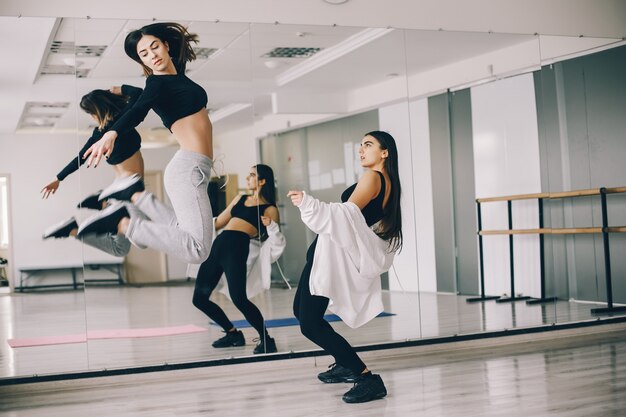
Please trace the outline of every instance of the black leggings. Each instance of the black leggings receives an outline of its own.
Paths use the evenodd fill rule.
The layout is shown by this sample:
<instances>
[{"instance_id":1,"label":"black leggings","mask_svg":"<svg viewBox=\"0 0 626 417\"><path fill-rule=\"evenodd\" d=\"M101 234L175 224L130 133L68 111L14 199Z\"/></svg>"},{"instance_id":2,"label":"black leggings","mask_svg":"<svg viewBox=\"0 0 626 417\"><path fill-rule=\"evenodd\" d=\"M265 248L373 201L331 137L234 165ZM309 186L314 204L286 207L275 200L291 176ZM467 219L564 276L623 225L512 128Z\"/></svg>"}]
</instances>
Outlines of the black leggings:
<instances>
[{"instance_id":1,"label":"black leggings","mask_svg":"<svg viewBox=\"0 0 626 417\"><path fill-rule=\"evenodd\" d=\"M267 335L262 314L259 310L247 297L246 289L247 275L247 260L249 249L250 238L245 232L225 230L218 235L213 243L209 257L200 267L196 281L193 297L193 304L226 331L233 329L233 325L221 308L208 298L216 287L223 273L225 273L230 296L234 304L243 314L246 319L257 331L262 338Z\"/></svg>"},{"instance_id":2,"label":"black leggings","mask_svg":"<svg viewBox=\"0 0 626 417\"><path fill-rule=\"evenodd\" d=\"M366 366L358 356L353 348L344 338L334 331L332 327L323 317L330 301L326 297L311 295L309 287L310 274L317 240L316 238L307 251L307 261L302 273L298 286L293 305L294 314L299 321L303 335L332 355L336 363L351 370L356 374L360 374L365 370Z\"/></svg>"}]
</instances>

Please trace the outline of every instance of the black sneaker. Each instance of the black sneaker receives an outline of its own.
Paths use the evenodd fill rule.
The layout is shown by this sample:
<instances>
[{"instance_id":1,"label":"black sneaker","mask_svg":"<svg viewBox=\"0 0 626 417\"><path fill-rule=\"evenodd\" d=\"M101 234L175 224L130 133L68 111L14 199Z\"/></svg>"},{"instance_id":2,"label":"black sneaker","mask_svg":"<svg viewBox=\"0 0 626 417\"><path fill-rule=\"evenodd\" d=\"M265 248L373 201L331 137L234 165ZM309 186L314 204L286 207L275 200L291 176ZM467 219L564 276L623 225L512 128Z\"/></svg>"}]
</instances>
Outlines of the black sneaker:
<instances>
[{"instance_id":1,"label":"black sneaker","mask_svg":"<svg viewBox=\"0 0 626 417\"><path fill-rule=\"evenodd\" d=\"M268 336L264 338L254 339L254 341L259 341L255 348L253 352L254 354L267 353L273 353L277 352L276 344L274 339Z\"/></svg>"},{"instance_id":2,"label":"black sneaker","mask_svg":"<svg viewBox=\"0 0 626 417\"><path fill-rule=\"evenodd\" d=\"M318 374L318 379L325 383L354 383L358 375L353 372L353 371L338 364L334 363L330 365L328 370L324 372Z\"/></svg>"},{"instance_id":3,"label":"black sneaker","mask_svg":"<svg viewBox=\"0 0 626 417\"><path fill-rule=\"evenodd\" d=\"M345 403L361 403L383 398L388 394L380 375L369 373L358 376L353 387L341 397Z\"/></svg>"},{"instance_id":4,"label":"black sneaker","mask_svg":"<svg viewBox=\"0 0 626 417\"><path fill-rule=\"evenodd\" d=\"M117 234L118 230L118 225L121 219L125 217L130 217L124 203L117 203L106 208L85 220L78 230L77 237L81 237L85 234L90 233L94 233L98 235L105 234Z\"/></svg>"},{"instance_id":5,"label":"black sneaker","mask_svg":"<svg viewBox=\"0 0 626 417\"><path fill-rule=\"evenodd\" d=\"M52 226L45 231L42 237L43 239L47 239L52 237L57 238L66 238L70 236L70 232L74 229L78 229L78 225L76 219L73 217L70 218Z\"/></svg>"},{"instance_id":6,"label":"black sneaker","mask_svg":"<svg viewBox=\"0 0 626 417\"><path fill-rule=\"evenodd\" d=\"M77 205L77 208L86 208L96 210L100 210L104 207L102 207L102 203L99 199L100 193L103 191L101 190L97 192L88 196Z\"/></svg>"},{"instance_id":7,"label":"black sneaker","mask_svg":"<svg viewBox=\"0 0 626 417\"><path fill-rule=\"evenodd\" d=\"M123 201L131 201L132 195L136 192L140 192L145 190L145 186L142 178L137 174L133 174L133 175L120 179L114 182L108 187L103 190L99 197L100 201L108 199L113 199Z\"/></svg>"},{"instance_id":8,"label":"black sneaker","mask_svg":"<svg viewBox=\"0 0 626 417\"><path fill-rule=\"evenodd\" d=\"M243 333L239 330L232 332L225 332L226 334L225 336L219 339L215 340L211 345L215 348L223 348L230 347L245 346L245 339Z\"/></svg>"}]
</instances>

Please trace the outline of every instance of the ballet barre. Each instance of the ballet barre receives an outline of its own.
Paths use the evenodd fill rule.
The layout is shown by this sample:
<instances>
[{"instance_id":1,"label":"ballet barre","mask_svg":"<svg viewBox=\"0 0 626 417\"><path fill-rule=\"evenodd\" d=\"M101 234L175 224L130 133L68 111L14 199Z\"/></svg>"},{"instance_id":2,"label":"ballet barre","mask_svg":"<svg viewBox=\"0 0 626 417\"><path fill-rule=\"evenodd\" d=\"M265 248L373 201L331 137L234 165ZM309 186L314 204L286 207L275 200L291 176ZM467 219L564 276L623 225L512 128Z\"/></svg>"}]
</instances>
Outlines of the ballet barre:
<instances>
[{"instance_id":1,"label":"ballet barre","mask_svg":"<svg viewBox=\"0 0 626 417\"><path fill-rule=\"evenodd\" d=\"M626 233L626 226L608 226L607 195L613 194L626 193L626 187L619 187L609 188L598 188L559 192L526 194L484 198L476 198L479 250L480 296L466 299L468 303L495 299L498 302L505 302L525 300L527 304L535 304L556 301L558 297L546 297L545 278L544 235L602 234L604 254L607 308L592 309L591 313L600 314L626 311L626 307L613 307L613 301L609 235L613 233ZM599 196L601 200L602 222L602 227L548 228L544 228L543 209L544 200L549 200L587 196ZM513 236L534 234L539 235L540 267L540 285L541 295L539 299L532 299L526 296L515 296L515 279L513 247L514 243ZM483 236L492 236L495 235L509 235L510 275L511 297L485 296L484 277ZM539 227L530 229L513 229L512 220L512 201L538 199ZM481 205L485 203L507 201L508 229L500 230L482 230L482 224Z\"/></svg>"}]
</instances>

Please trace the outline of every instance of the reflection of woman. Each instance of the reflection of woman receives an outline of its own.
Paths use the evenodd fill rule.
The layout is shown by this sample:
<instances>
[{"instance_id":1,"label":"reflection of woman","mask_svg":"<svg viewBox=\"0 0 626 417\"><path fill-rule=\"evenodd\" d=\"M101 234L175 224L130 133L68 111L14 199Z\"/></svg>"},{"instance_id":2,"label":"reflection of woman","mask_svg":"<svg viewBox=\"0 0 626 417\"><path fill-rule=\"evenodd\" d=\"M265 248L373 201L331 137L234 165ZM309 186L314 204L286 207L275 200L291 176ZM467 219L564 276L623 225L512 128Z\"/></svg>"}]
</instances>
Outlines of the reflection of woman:
<instances>
[{"instance_id":1,"label":"reflection of woman","mask_svg":"<svg viewBox=\"0 0 626 417\"><path fill-rule=\"evenodd\" d=\"M376 316L382 309L380 274L390 268L394 253L402 246L400 199L401 192L398 171L398 156L395 141L387 132L374 131L366 134L361 143L359 153L362 167L368 168L356 184L345 190L341 196L343 203L323 203L300 191L290 191L289 195L294 205L300 208L302 219L309 228L318 235L307 251L307 261L301 276L294 302L294 313L299 320L302 333L335 358L335 363L329 370L318 375L319 379L325 383L354 382L354 387L344 394L343 400L350 403L368 401L384 397L387 393L383 382L379 375L372 374L347 341L337 333L323 317L327 308L339 315L345 323L352 327L358 327Z\"/></svg>"},{"instance_id":2,"label":"reflection of woman","mask_svg":"<svg viewBox=\"0 0 626 417\"><path fill-rule=\"evenodd\" d=\"M278 230L279 215L276 205L274 178L272 169L268 165L258 164L252 168L247 178L248 189L252 191L251 195L237 196L215 220L215 229L223 229L213 243L209 257L201 266L198 272L193 297L193 304L224 329L225 336L213 342L213 347L220 348L246 345L243 333L236 328L217 304L208 299L224 273L226 277L230 298L246 319L259 335L259 341L253 353L271 353L277 351L274 339L270 337L265 327L263 317L260 311L248 298L246 290L247 284L247 263L250 239L259 236L270 235L270 239L281 240L282 236Z\"/></svg>"},{"instance_id":3,"label":"reflection of woman","mask_svg":"<svg viewBox=\"0 0 626 417\"><path fill-rule=\"evenodd\" d=\"M189 263L201 263L207 258L211 242L212 216L207 190L209 177L212 166L212 126L206 110L207 96L203 88L185 76L186 63L196 58L191 43L197 41L197 35L189 33L182 25L175 23L155 23L129 33L126 37L124 47L128 56L142 65L147 78L144 90L133 106L111 126L101 139L86 152L88 165L97 165L102 157L110 157L117 141L123 139L120 135L141 123L151 108L155 111L177 139L180 147L166 167L164 177L166 190L172 204L171 208L158 201L151 193L144 191L142 181L136 178L119 184L104 196L112 199L130 201L149 218L132 214L135 208L124 203L113 204L85 221L79 231L79 236L90 232L123 234L133 243L140 247L147 246L175 256Z\"/></svg>"},{"instance_id":4,"label":"reflection of woman","mask_svg":"<svg viewBox=\"0 0 626 417\"><path fill-rule=\"evenodd\" d=\"M83 96L80 103L80 107L94 118L98 125L77 156L68 163L66 167L57 174L56 178L42 189L43 198L47 198L57 190L64 179L77 170L85 161L83 157L86 151L101 138L105 131L122 115L124 110L132 106L142 92L139 88L125 85L121 87L113 87L110 91L102 90L94 90ZM115 174L116 182L128 177L135 176L144 177L144 162L140 151L141 141L140 135L134 128L124 133L121 146L116 147L107 160ZM122 236L111 234L98 236L92 233L83 235L84 242L115 256L125 256L130 248L130 243ZM53 226L44 233L44 239L52 237L59 238L75 236L78 230L78 225L75 218L72 218ZM103 207L103 202L98 200L99 192L86 198L77 206L99 210Z\"/></svg>"}]
</instances>

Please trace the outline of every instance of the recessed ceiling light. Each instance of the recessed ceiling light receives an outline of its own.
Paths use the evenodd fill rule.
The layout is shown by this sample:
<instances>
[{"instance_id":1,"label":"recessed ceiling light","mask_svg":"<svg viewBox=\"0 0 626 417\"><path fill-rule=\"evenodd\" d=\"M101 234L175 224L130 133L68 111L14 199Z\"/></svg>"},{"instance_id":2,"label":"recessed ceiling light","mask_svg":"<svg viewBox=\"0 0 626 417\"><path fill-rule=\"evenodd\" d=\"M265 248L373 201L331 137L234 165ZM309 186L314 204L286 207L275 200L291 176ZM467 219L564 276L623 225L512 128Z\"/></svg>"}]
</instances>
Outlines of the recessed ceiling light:
<instances>
[{"instance_id":1,"label":"recessed ceiling light","mask_svg":"<svg viewBox=\"0 0 626 417\"><path fill-rule=\"evenodd\" d=\"M323 1L329 4L336 5L347 3L346 2L349 0L325 0Z\"/></svg>"}]
</instances>

